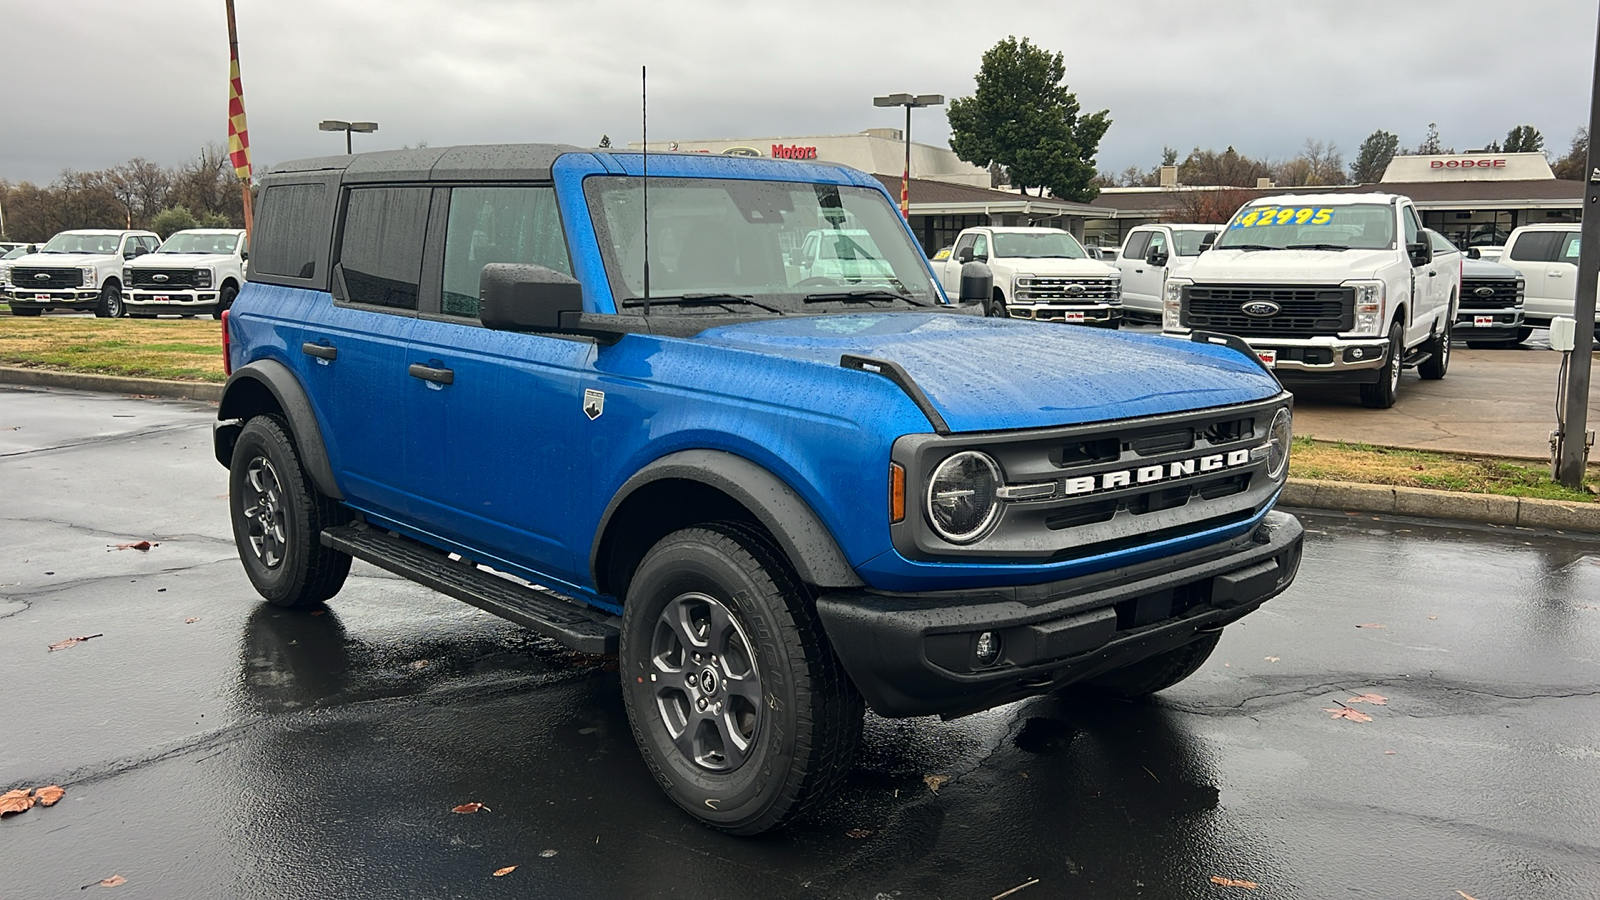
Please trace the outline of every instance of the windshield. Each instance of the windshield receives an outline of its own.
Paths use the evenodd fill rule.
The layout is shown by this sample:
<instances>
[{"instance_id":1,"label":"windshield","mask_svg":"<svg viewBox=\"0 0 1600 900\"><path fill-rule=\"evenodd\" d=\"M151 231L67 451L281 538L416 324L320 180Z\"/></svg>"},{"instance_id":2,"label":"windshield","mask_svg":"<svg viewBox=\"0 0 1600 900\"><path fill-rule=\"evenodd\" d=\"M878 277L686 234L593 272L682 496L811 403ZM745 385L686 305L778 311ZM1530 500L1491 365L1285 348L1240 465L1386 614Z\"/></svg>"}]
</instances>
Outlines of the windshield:
<instances>
[{"instance_id":1,"label":"windshield","mask_svg":"<svg viewBox=\"0 0 1600 900\"><path fill-rule=\"evenodd\" d=\"M40 249L42 253L83 253L108 254L116 252L120 239L117 234L78 234L65 232L56 235Z\"/></svg>"},{"instance_id":2,"label":"windshield","mask_svg":"<svg viewBox=\"0 0 1600 900\"><path fill-rule=\"evenodd\" d=\"M1087 253L1072 235L1065 232L994 232L993 237L993 256L1000 258L1087 258Z\"/></svg>"},{"instance_id":3,"label":"windshield","mask_svg":"<svg viewBox=\"0 0 1600 900\"><path fill-rule=\"evenodd\" d=\"M234 234L218 233L184 232L180 231L170 236L155 252L167 254L187 253L192 254L233 254L240 237Z\"/></svg>"},{"instance_id":4,"label":"windshield","mask_svg":"<svg viewBox=\"0 0 1600 900\"><path fill-rule=\"evenodd\" d=\"M863 188L821 184L712 179L650 178L650 301L686 301L652 306L651 314L725 314L730 311L817 312L816 303L918 306L941 302L920 249L911 240L903 221L881 193ZM641 178L622 176L593 176L583 182L606 268L618 306L641 306L644 278Z\"/></svg>"},{"instance_id":5,"label":"windshield","mask_svg":"<svg viewBox=\"0 0 1600 900\"><path fill-rule=\"evenodd\" d=\"M1329 207L1259 204L1244 207L1234 216L1215 245L1219 249L1272 250L1297 249L1393 249L1395 234L1395 212L1392 206L1385 204L1355 204Z\"/></svg>"},{"instance_id":6,"label":"windshield","mask_svg":"<svg viewBox=\"0 0 1600 900\"><path fill-rule=\"evenodd\" d=\"M27 248L23 247L18 247L7 252L2 256L0 256L0 260L7 260L14 259L27 254Z\"/></svg>"},{"instance_id":7,"label":"windshield","mask_svg":"<svg viewBox=\"0 0 1600 900\"><path fill-rule=\"evenodd\" d=\"M1203 241L1206 235L1215 232L1186 230L1174 230L1173 234L1177 255L1182 256L1198 256L1201 251Z\"/></svg>"}]
</instances>

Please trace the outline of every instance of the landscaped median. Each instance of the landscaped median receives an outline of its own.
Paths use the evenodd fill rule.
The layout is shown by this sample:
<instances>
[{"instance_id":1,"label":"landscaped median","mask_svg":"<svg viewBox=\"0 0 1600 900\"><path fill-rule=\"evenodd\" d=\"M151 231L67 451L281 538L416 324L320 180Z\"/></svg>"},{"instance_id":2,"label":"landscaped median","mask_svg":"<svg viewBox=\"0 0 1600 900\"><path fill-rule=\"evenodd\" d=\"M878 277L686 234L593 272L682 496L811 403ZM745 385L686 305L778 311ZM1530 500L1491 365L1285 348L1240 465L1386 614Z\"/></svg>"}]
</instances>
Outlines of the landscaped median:
<instances>
[{"instance_id":1,"label":"landscaped median","mask_svg":"<svg viewBox=\"0 0 1600 900\"><path fill-rule=\"evenodd\" d=\"M1459 519L1508 525L1600 532L1600 503L1592 492L1600 480L1600 467L1590 468L1590 492L1571 491L1551 480L1548 466L1538 462L1390 448L1298 437L1294 443L1283 504L1291 506ZM0 382L29 384L205 400L219 399L224 379L219 323L211 319L113 320L58 316L16 318L0 314Z\"/></svg>"}]
</instances>

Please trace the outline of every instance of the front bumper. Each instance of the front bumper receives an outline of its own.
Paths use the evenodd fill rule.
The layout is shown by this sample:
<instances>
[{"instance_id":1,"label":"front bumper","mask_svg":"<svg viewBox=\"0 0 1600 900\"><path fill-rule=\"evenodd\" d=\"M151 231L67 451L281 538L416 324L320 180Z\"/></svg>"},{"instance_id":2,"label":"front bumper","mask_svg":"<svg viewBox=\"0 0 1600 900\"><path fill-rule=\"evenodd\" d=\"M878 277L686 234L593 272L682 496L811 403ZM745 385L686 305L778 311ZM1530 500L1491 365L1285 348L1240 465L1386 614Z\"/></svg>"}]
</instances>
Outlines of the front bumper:
<instances>
[{"instance_id":1,"label":"front bumper","mask_svg":"<svg viewBox=\"0 0 1600 900\"><path fill-rule=\"evenodd\" d=\"M12 285L10 301L12 306L33 307L52 309L70 308L79 309L90 309L98 305L100 297L99 289L81 288L46 290L20 289Z\"/></svg>"},{"instance_id":2,"label":"front bumper","mask_svg":"<svg viewBox=\"0 0 1600 900\"><path fill-rule=\"evenodd\" d=\"M1521 308L1511 309L1475 310L1458 311L1452 330L1453 336L1465 340L1481 341L1517 340L1524 324L1524 313Z\"/></svg>"},{"instance_id":3,"label":"front bumper","mask_svg":"<svg viewBox=\"0 0 1600 900\"><path fill-rule=\"evenodd\" d=\"M1123 317L1123 308L1119 305L1106 303L1072 304L1040 301L1012 300L1007 303L1007 312L1011 318L1040 321L1050 321L1077 324L1107 324L1120 322Z\"/></svg>"},{"instance_id":4,"label":"front bumper","mask_svg":"<svg viewBox=\"0 0 1600 900\"><path fill-rule=\"evenodd\" d=\"M218 303L218 292L212 289L203 289L164 291L158 291L146 288L137 288L124 296L124 303L131 309L143 309L182 310L188 308L208 309Z\"/></svg>"},{"instance_id":5,"label":"front bumper","mask_svg":"<svg viewBox=\"0 0 1600 900\"><path fill-rule=\"evenodd\" d=\"M1297 518L1271 511L1256 528L1237 538L1197 550L1128 567L1041 585L919 593L887 593L867 589L827 592L817 599L817 609L835 652L872 709L882 716L961 715L1048 692L1175 648L1242 617L1290 586L1302 556L1303 530ZM1000 640L1000 657L988 666L979 664L974 649L982 632L993 632Z\"/></svg>"},{"instance_id":6,"label":"front bumper","mask_svg":"<svg viewBox=\"0 0 1600 900\"><path fill-rule=\"evenodd\" d=\"M1274 359L1269 365L1282 382L1310 382L1327 381L1343 383L1377 382L1388 353L1388 341L1385 337L1362 338L1322 337L1293 339L1241 336L1256 352L1270 351Z\"/></svg>"}]
</instances>

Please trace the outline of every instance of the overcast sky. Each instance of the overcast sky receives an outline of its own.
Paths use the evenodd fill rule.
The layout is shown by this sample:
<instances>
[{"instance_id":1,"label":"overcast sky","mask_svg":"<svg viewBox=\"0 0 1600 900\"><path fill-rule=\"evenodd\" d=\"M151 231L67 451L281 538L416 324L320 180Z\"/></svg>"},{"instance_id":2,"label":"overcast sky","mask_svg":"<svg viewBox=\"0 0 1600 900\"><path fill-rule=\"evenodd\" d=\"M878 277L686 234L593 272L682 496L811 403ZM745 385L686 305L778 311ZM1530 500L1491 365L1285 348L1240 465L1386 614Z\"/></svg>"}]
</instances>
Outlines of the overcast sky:
<instances>
[{"instance_id":1,"label":"overcast sky","mask_svg":"<svg viewBox=\"0 0 1600 900\"><path fill-rule=\"evenodd\" d=\"M1162 148L1226 147L1258 157L1292 157L1309 137L1334 141L1350 162L1362 138L1381 127L1414 148L1434 120L1447 147L1474 149L1526 122L1542 130L1550 150L1563 151L1587 117L1596 29L1596 0L1448 0L1444 2L1229 0L1054 0L896 3L824 0L611 0L601 3L501 0L236 0L245 98L256 165L343 150L343 135L317 132L320 119L376 120L380 131L354 137L357 149L543 140L593 146L604 133L620 146L639 137L639 65L649 64L652 140L833 134L901 124L902 111L873 108L872 95L893 92L970 94L983 51L1011 33L1065 54L1068 83L1086 110L1109 109L1113 122L1098 155L1101 170L1154 165ZM80 0L70 3L0 0L0 179L48 182L65 169L99 169L139 156L171 166L226 135L227 48L223 0ZM949 134L942 109L918 111L913 137L942 145Z\"/></svg>"}]
</instances>

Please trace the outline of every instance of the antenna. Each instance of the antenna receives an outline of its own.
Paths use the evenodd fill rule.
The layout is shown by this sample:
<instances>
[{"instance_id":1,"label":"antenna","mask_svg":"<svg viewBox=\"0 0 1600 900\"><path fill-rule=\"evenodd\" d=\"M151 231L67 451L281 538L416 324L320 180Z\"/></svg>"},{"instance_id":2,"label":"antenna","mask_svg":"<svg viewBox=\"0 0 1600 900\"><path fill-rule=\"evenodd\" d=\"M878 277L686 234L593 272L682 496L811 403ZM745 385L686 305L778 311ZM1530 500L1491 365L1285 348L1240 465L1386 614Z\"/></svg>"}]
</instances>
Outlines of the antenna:
<instances>
[{"instance_id":1,"label":"antenna","mask_svg":"<svg viewBox=\"0 0 1600 900\"><path fill-rule=\"evenodd\" d=\"M642 151L643 173L642 179L643 201L643 315L650 315L650 279L648 234L649 222L648 189L648 137L647 114L647 66L641 66L641 101Z\"/></svg>"}]
</instances>

